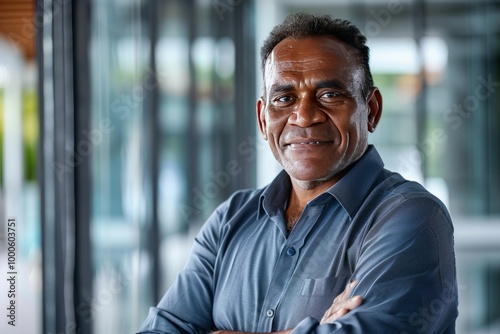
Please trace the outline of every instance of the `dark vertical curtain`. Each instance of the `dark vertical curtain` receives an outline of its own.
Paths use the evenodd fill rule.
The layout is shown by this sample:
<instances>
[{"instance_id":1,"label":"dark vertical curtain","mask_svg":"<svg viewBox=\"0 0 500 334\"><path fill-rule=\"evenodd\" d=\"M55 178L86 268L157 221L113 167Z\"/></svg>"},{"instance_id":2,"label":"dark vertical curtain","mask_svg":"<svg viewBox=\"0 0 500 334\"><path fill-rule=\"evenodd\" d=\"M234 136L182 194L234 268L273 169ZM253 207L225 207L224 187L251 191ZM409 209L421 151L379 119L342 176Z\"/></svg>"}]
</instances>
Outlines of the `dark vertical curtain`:
<instances>
[{"instance_id":1,"label":"dark vertical curtain","mask_svg":"<svg viewBox=\"0 0 500 334\"><path fill-rule=\"evenodd\" d=\"M44 17L44 22L37 30L37 41L39 74L40 128L40 158L39 177L41 196L42 243L43 265L43 333L90 333L91 274L89 224L90 206L89 161L92 148L88 138L83 136L83 131L89 127L88 92L88 23L88 1L60 1L38 0L36 4L37 17Z\"/></svg>"}]
</instances>

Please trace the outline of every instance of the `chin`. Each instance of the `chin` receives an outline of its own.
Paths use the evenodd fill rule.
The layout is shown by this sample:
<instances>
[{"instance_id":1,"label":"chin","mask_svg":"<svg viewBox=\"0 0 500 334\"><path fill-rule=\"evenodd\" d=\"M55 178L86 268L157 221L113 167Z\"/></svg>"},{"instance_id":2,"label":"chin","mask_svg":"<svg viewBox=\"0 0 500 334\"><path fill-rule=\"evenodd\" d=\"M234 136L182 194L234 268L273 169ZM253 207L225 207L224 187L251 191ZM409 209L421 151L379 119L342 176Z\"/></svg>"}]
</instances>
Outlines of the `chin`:
<instances>
[{"instance_id":1,"label":"chin","mask_svg":"<svg viewBox=\"0 0 500 334\"><path fill-rule=\"evenodd\" d=\"M336 173L329 173L325 175L325 173L309 173L299 172L287 171L291 178L293 178L302 188L306 189L310 189L314 188L320 184L330 181L335 178Z\"/></svg>"}]
</instances>

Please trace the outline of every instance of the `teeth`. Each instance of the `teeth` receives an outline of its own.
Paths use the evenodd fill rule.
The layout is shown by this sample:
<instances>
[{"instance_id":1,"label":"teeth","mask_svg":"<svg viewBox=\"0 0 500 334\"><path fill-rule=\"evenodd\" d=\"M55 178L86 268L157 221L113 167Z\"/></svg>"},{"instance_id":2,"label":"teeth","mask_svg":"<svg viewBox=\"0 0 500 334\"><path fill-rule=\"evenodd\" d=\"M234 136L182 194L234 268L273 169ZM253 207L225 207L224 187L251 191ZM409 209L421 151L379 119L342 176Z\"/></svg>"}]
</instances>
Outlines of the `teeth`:
<instances>
[{"instance_id":1,"label":"teeth","mask_svg":"<svg viewBox=\"0 0 500 334\"><path fill-rule=\"evenodd\" d=\"M318 141L315 142L308 142L296 143L289 145L292 147L297 147L299 145L318 145L322 143Z\"/></svg>"}]
</instances>

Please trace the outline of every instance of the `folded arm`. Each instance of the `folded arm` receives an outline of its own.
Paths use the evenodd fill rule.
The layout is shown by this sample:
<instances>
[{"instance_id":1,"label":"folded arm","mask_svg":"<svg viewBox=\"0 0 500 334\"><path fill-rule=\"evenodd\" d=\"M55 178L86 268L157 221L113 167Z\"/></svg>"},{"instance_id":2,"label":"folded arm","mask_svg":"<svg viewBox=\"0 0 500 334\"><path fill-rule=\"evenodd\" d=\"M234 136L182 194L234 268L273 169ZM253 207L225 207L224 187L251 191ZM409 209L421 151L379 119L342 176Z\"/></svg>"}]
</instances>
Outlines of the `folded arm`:
<instances>
[{"instance_id":1,"label":"folded arm","mask_svg":"<svg viewBox=\"0 0 500 334\"><path fill-rule=\"evenodd\" d=\"M321 321L321 324L325 324L332 323L357 307L362 304L362 297L358 295L351 298L349 297L354 287L357 283L357 280L348 284L343 292L333 300L331 307L326 311ZM215 334L252 334L250 333L234 331L227 331L224 330L220 331L212 332ZM276 332L273 332L273 334L291 334L294 329L285 330Z\"/></svg>"},{"instance_id":2,"label":"folded arm","mask_svg":"<svg viewBox=\"0 0 500 334\"><path fill-rule=\"evenodd\" d=\"M322 321L311 318L303 319L293 330L293 334L322 333L419 332L453 333L457 311L457 298L452 226L448 215L436 202L425 197L404 201L382 217L378 218L365 236L355 262L355 269L352 278L359 281L340 301L350 300L351 305L340 306L334 302ZM217 217L213 216L203 228L195 243L192 253L185 270L180 274L176 282L156 308L152 309L140 333L205 333L215 328L212 316L214 267L218 244L218 232ZM362 303L358 298L350 299L357 294L363 297Z\"/></svg>"},{"instance_id":3,"label":"folded arm","mask_svg":"<svg viewBox=\"0 0 500 334\"><path fill-rule=\"evenodd\" d=\"M414 198L403 202L376 222L364 238L352 278L357 280L355 285L348 285L345 291L335 299L332 305L321 320L310 318L303 319L291 332L295 334L368 333L378 332L391 333L411 333L415 332L436 333L454 333L455 320L457 316L457 294L452 225L448 215L432 198Z\"/></svg>"},{"instance_id":4,"label":"folded arm","mask_svg":"<svg viewBox=\"0 0 500 334\"><path fill-rule=\"evenodd\" d=\"M213 299L213 274L219 239L219 212L216 210L203 226L194 242L191 253L184 270L180 272L172 286L163 297L156 307L151 307L147 317L137 334L180 333L206 333L214 328L212 317Z\"/></svg>"},{"instance_id":5,"label":"folded arm","mask_svg":"<svg viewBox=\"0 0 500 334\"><path fill-rule=\"evenodd\" d=\"M397 333L413 332L438 333L453 333L455 320L457 316L457 295L454 250L453 249L453 229L448 215L434 200L428 197L406 199L377 221L364 238L352 278L359 280L350 295L362 295L363 303L342 317L331 323L320 323L317 319L308 318L299 323L294 330L293 334L312 333L369 333L374 332Z\"/></svg>"}]
</instances>

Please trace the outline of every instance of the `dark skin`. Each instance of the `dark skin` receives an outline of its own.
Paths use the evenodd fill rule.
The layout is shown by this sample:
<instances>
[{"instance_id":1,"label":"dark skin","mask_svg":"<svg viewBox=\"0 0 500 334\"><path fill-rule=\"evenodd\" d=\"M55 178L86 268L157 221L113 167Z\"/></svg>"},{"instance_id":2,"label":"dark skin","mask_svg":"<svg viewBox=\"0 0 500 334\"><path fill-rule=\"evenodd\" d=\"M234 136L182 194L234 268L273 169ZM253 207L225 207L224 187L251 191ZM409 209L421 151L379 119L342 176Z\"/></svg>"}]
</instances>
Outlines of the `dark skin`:
<instances>
[{"instance_id":1,"label":"dark skin","mask_svg":"<svg viewBox=\"0 0 500 334\"><path fill-rule=\"evenodd\" d=\"M364 74L362 68L351 47L334 38L326 37L308 37L299 39L286 38L275 47L267 60L264 70L265 93L257 102L256 110L260 131L269 144L274 156L291 178L292 187L286 211L286 218L290 228L297 222L307 203L327 190L345 175L350 168L365 152L368 146L368 133L374 131L380 119L382 108L382 98L378 88L372 88L367 96L363 95L362 88ZM337 296L320 323L331 323L361 304L363 299L359 296L348 298L354 285L349 284L341 295ZM278 333L290 333L290 329Z\"/></svg>"}]
</instances>

